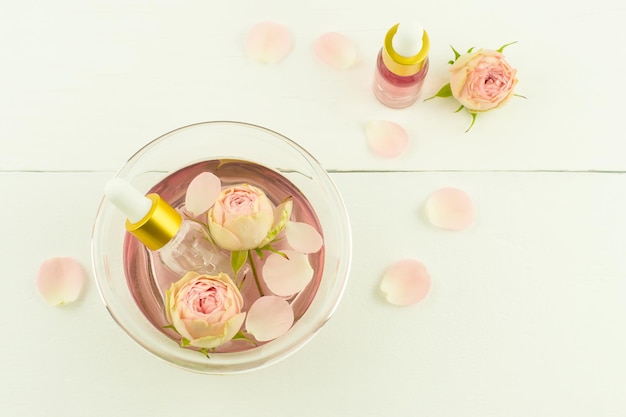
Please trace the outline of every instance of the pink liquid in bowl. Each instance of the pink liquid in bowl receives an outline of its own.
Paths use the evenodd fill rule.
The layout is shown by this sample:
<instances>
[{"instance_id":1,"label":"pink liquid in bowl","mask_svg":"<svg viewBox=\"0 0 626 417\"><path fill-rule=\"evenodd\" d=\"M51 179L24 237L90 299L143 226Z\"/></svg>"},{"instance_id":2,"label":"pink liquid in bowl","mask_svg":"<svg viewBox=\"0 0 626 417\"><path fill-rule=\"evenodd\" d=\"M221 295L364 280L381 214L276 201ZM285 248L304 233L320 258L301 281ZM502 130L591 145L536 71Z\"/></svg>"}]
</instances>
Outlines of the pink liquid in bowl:
<instances>
[{"instance_id":1,"label":"pink liquid in bowl","mask_svg":"<svg viewBox=\"0 0 626 417\"><path fill-rule=\"evenodd\" d=\"M293 212L290 220L309 223L323 236L320 223L311 204L295 185L278 172L251 162L240 160L212 160L194 164L181 169L169 175L151 188L149 192L156 192L171 205L179 210L183 209L186 190L192 179L202 172L211 172L220 177L223 187L244 183L253 185L263 190L275 206L289 196L293 198ZM124 243L124 267L127 283L136 303L145 316L154 326L173 340L178 341L181 337L172 330L164 328L168 323L165 313L165 304L163 296L170 284L181 278L163 266L157 253L151 252L130 234L126 233ZM324 261L324 246L319 252L309 255L309 261L314 271L313 279L304 290L288 299L294 311L295 321L302 317L314 298L321 280ZM259 292L247 266L237 275L248 274L240 291L244 299L244 311L248 309L259 296ZM234 340L216 348L216 352L232 352L252 349L263 344L259 341L255 345L243 340ZM253 260L258 271L262 270L263 260L253 254ZM272 294L260 278L262 288L265 295Z\"/></svg>"}]
</instances>

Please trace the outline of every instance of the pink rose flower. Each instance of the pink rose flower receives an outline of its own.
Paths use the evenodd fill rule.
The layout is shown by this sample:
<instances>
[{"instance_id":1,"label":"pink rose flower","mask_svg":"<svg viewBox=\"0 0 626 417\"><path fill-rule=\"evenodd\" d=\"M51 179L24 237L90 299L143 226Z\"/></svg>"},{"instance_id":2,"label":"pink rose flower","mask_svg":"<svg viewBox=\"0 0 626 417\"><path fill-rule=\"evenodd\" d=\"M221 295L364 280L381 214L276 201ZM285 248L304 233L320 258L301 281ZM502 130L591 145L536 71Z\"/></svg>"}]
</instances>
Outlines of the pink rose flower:
<instances>
[{"instance_id":1,"label":"pink rose flower","mask_svg":"<svg viewBox=\"0 0 626 417\"><path fill-rule=\"evenodd\" d=\"M243 299L237 287L227 274L221 273L216 276L201 275L194 272L189 272L178 281L172 284L166 292L166 311L167 319L178 333L189 342L189 345L200 348L214 348L231 340L241 328L246 314L242 312L243 304Z\"/></svg>"},{"instance_id":2,"label":"pink rose flower","mask_svg":"<svg viewBox=\"0 0 626 417\"><path fill-rule=\"evenodd\" d=\"M264 241L274 222L274 207L262 190L247 184L242 184L222 190L213 206L208 212L208 224L211 235L217 245L224 249L231 251L239 251L257 248Z\"/></svg>"},{"instance_id":3,"label":"pink rose flower","mask_svg":"<svg viewBox=\"0 0 626 417\"><path fill-rule=\"evenodd\" d=\"M514 88L518 82L516 78L517 71L511 67L505 59L503 54L493 50L482 49L477 51L461 55L450 68L451 75L450 88L453 96L470 112L484 112L501 106L512 97Z\"/></svg>"}]
</instances>

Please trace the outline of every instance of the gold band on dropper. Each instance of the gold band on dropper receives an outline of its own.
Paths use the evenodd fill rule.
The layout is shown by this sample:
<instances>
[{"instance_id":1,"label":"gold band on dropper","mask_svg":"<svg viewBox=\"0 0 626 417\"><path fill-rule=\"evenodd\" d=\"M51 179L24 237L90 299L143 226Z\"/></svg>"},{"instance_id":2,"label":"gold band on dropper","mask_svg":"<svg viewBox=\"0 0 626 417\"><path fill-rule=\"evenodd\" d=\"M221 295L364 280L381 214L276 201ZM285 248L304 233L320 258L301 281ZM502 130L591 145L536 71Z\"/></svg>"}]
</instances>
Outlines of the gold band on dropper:
<instances>
[{"instance_id":1,"label":"gold band on dropper","mask_svg":"<svg viewBox=\"0 0 626 417\"><path fill-rule=\"evenodd\" d=\"M405 57L400 55L393 49L392 40L397 31L399 24L395 24L387 33L385 39L382 56L383 62L388 69L395 74L401 76L410 76L415 74L421 70L425 64L428 54L430 46L429 38L426 31L423 32L422 41L422 48L417 55L410 57Z\"/></svg>"},{"instance_id":2,"label":"gold band on dropper","mask_svg":"<svg viewBox=\"0 0 626 417\"><path fill-rule=\"evenodd\" d=\"M126 224L127 231L139 239L149 250L157 250L163 247L174 237L181 227L182 221L182 217L179 213L157 194L148 194L146 197L152 200L153 204L150 211L143 219L136 223L130 223L127 219Z\"/></svg>"}]
</instances>

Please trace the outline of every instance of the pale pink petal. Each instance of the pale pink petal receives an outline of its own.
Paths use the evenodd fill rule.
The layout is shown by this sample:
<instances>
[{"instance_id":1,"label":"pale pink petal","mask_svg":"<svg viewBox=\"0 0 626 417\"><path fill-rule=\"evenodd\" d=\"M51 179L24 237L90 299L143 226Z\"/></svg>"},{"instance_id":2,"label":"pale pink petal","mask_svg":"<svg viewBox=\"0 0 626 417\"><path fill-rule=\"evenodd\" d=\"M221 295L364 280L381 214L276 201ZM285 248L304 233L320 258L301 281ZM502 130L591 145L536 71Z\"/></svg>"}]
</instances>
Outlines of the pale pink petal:
<instances>
[{"instance_id":1,"label":"pale pink petal","mask_svg":"<svg viewBox=\"0 0 626 417\"><path fill-rule=\"evenodd\" d=\"M287 258L277 253L273 253L268 256L263 268L263 277L269 289L275 294L281 296L290 296L303 290L313 277L313 270L306 254L288 250L283 251Z\"/></svg>"},{"instance_id":2,"label":"pale pink petal","mask_svg":"<svg viewBox=\"0 0 626 417\"><path fill-rule=\"evenodd\" d=\"M173 313L175 314L170 313L171 319L172 319L171 323L179 334L183 337L189 340L193 340L193 336L191 334L187 329L186 324L187 320L183 319L180 314Z\"/></svg>"},{"instance_id":3,"label":"pale pink petal","mask_svg":"<svg viewBox=\"0 0 626 417\"><path fill-rule=\"evenodd\" d=\"M236 235L229 230L225 228L219 224L213 221L210 215L208 217L208 224L210 233L213 239L217 245L224 249L232 251L240 250L242 243Z\"/></svg>"},{"instance_id":4,"label":"pale pink petal","mask_svg":"<svg viewBox=\"0 0 626 417\"><path fill-rule=\"evenodd\" d=\"M292 45L292 38L291 34L287 28L280 24L272 22L262 22L253 27L248 34L246 41L246 48L248 56L254 60L264 64L274 64L280 61L290 52Z\"/></svg>"},{"instance_id":5,"label":"pale pink petal","mask_svg":"<svg viewBox=\"0 0 626 417\"><path fill-rule=\"evenodd\" d=\"M241 327L247 314L245 313L240 313L228 320L220 335L210 335L195 339L190 339L190 345L195 347L204 348L214 348L229 341L237 334Z\"/></svg>"},{"instance_id":6,"label":"pale pink petal","mask_svg":"<svg viewBox=\"0 0 626 417\"><path fill-rule=\"evenodd\" d=\"M276 296L265 296L256 300L249 310L246 321L246 331L251 334L259 341L267 341L272 340L286 333L292 326L294 319L294 313L292 308L288 302L281 298Z\"/></svg>"},{"instance_id":7,"label":"pale pink petal","mask_svg":"<svg viewBox=\"0 0 626 417\"><path fill-rule=\"evenodd\" d=\"M380 289L385 299L390 303L396 305L408 305L416 303L422 300L428 294L431 284L430 277L424 265L416 260L408 259L400 261L395 264L387 271L382 280L380 285Z\"/></svg>"},{"instance_id":8,"label":"pale pink petal","mask_svg":"<svg viewBox=\"0 0 626 417\"><path fill-rule=\"evenodd\" d=\"M324 34L316 40L313 46L314 51L318 58L329 66L339 69L345 69L349 68L355 64L357 60L357 54L355 44L348 38L340 33L332 32Z\"/></svg>"},{"instance_id":9,"label":"pale pink petal","mask_svg":"<svg viewBox=\"0 0 626 417\"><path fill-rule=\"evenodd\" d=\"M315 228L308 224L301 222L287 222L285 229L285 236L288 243L291 248L296 251L306 253L314 253L320 250L323 244L323 241L321 236Z\"/></svg>"},{"instance_id":10,"label":"pale pink petal","mask_svg":"<svg viewBox=\"0 0 626 417\"><path fill-rule=\"evenodd\" d=\"M397 123L383 120L375 120L367 123L366 128L366 136L370 149L378 155L385 157L396 157L400 155L407 149L409 142L409 137L405 129Z\"/></svg>"},{"instance_id":11,"label":"pale pink petal","mask_svg":"<svg viewBox=\"0 0 626 417\"><path fill-rule=\"evenodd\" d=\"M449 187L440 189L431 194L426 202L425 209L426 214L430 222L437 227L450 230L461 230L466 228L474 222L475 213L472 201L468 194L461 190Z\"/></svg>"},{"instance_id":12,"label":"pale pink petal","mask_svg":"<svg viewBox=\"0 0 626 417\"><path fill-rule=\"evenodd\" d=\"M187 189L185 197L185 210L193 216L197 216L207 211L215 202L221 190L221 181L217 176L209 172L203 172L194 178L190 183Z\"/></svg>"},{"instance_id":13,"label":"pale pink petal","mask_svg":"<svg viewBox=\"0 0 626 417\"><path fill-rule=\"evenodd\" d=\"M84 276L83 271L80 265L75 259L67 257L56 257L45 260L41 265L38 272L36 285L39 292L48 304L53 305L60 305L73 302L77 299L80 294L84 280Z\"/></svg>"}]
</instances>

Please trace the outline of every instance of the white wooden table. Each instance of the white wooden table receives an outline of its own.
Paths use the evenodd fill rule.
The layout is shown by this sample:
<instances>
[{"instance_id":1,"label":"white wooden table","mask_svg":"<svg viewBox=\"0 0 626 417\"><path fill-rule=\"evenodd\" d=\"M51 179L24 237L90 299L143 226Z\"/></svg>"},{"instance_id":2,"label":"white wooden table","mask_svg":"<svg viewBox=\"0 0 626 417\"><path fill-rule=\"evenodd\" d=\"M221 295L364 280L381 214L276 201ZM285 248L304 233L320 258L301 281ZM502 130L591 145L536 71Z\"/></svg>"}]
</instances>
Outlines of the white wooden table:
<instances>
[{"instance_id":1,"label":"white wooden table","mask_svg":"<svg viewBox=\"0 0 626 417\"><path fill-rule=\"evenodd\" d=\"M619 0L567 3L531 0L503 5L501 1L414 2L391 0L379 3L350 0L239 2L115 0L4 1L0 13L0 207L2 299L0 303L0 415L5 416L157 416L165 415L290 416L360 416L593 417L626 415L626 146L623 132L625 84L621 34L626 9ZM307 346L282 362L253 373L225 377L201 375L180 370L146 353L115 324L100 301L90 264L90 233L104 184L137 148L171 129L206 120L238 120L263 125L296 140L318 158L329 171L345 199L353 226L354 258L347 291L334 317ZM473 46L493 48L517 40L505 53L519 73L518 93L527 96L480 117L470 133L463 133L469 122L468 114L454 114L455 101L438 99L396 111L380 105L369 91L376 56L387 28L408 15L421 20L432 38L431 67L422 96L429 97L445 83L451 44L460 50ZM39 263L52 256L71 256L80 261L90 279L78 302L59 308L48 307L34 289ZM425 301L405 309L388 305L375 293L383 273L393 262L414 257L428 266L434 285ZM463 232L444 232L429 225L422 215L423 204L430 193L447 185L470 193L477 207L476 225ZM247 59L243 44L248 29L266 19L286 24L294 35L294 50L276 66L262 66ZM404 125L411 137L410 149L398 159L383 159L369 151L363 131L366 121L384 118ZM312 42L324 32L339 31L355 41L361 61L353 68L342 72L325 66L312 54Z\"/></svg>"}]
</instances>

